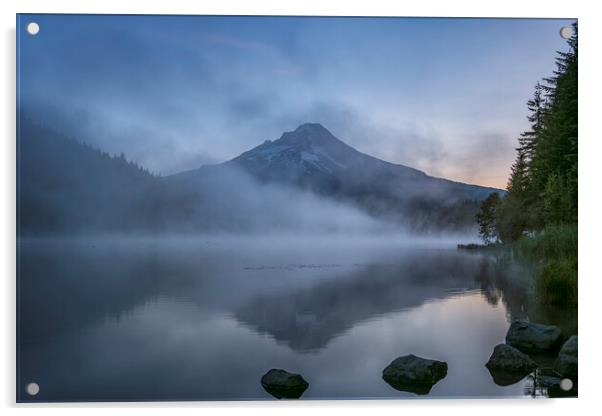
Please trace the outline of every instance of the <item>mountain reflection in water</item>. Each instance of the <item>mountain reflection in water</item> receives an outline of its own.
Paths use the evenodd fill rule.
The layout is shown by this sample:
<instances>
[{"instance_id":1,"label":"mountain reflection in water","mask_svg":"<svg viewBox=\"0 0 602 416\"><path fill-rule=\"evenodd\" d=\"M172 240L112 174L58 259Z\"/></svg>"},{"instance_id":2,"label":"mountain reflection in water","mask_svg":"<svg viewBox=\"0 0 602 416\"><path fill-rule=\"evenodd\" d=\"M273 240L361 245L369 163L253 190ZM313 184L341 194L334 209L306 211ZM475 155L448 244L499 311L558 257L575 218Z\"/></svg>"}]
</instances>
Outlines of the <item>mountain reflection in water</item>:
<instances>
[{"instance_id":1,"label":"mountain reflection in water","mask_svg":"<svg viewBox=\"0 0 602 416\"><path fill-rule=\"evenodd\" d=\"M22 241L19 248L20 264L18 319L18 386L34 381L40 385L40 394L30 399L20 387L18 397L21 401L270 399L258 381L269 368L283 368L303 375L311 385L301 398L376 398L415 397L412 393L396 391L381 380L382 369L397 356L411 353L449 362L448 376L435 385L428 396L519 396L528 393L529 378L504 388L495 384L484 365L495 345L503 341L511 317L527 317L540 322L558 324L569 333L576 333L576 317L544 309L534 301L522 267L492 254L460 252L443 244L410 247L407 243L378 239L329 240L217 239Z\"/></svg>"}]
</instances>

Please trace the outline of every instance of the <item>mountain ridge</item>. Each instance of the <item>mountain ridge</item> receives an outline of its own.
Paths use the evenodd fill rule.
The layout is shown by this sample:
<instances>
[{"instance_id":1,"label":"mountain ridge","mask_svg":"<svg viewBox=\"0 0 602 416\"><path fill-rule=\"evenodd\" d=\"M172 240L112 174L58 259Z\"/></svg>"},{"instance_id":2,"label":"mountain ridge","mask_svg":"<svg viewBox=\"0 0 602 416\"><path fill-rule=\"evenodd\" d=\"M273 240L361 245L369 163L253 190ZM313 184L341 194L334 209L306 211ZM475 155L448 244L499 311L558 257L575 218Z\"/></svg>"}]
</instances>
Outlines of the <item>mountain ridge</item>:
<instances>
[{"instance_id":1,"label":"mountain ridge","mask_svg":"<svg viewBox=\"0 0 602 416\"><path fill-rule=\"evenodd\" d=\"M387 166L402 169L415 176L444 181L455 184L481 188L493 192L506 193L503 189L455 180L443 177L433 176L421 170L403 164L387 161L355 149L334 135L320 123L312 122L307 122L300 125L294 130L284 132L277 140L266 140L262 143L244 152L233 158L223 162L204 165L198 168L167 175L172 177L189 174L205 168L227 165L241 165L244 169L246 161L261 159L261 155L271 159L275 153L284 152L291 150L296 150L313 145L322 146L321 141L327 140L330 145L334 144L340 148L359 157ZM304 162L315 163L312 157L306 155ZM302 161L305 152L300 152ZM340 168L342 163L336 163Z\"/></svg>"},{"instance_id":2,"label":"mountain ridge","mask_svg":"<svg viewBox=\"0 0 602 416\"><path fill-rule=\"evenodd\" d=\"M304 123L294 130L285 132L276 140L267 140L230 160L217 164L203 166L197 169L170 176L167 180L186 184L193 187L212 178L218 181L220 177L229 175L233 172L242 172L264 185L276 185L309 191L323 197L354 206L373 217L396 223L408 223L420 230L432 226L475 227L474 216L478 210L481 201L493 192L504 193L502 190L429 176L424 172L404 165L392 163L358 151L335 136L320 123Z\"/></svg>"},{"instance_id":3,"label":"mountain ridge","mask_svg":"<svg viewBox=\"0 0 602 416\"><path fill-rule=\"evenodd\" d=\"M354 166L348 166L350 162L362 163L362 159L365 161L369 160L373 162L398 166L403 168L417 175L426 175L425 173L416 169L403 165L392 163L361 152L349 145L332 134L332 133L319 123L306 123L299 125L295 130L283 133L280 138L274 141L268 141L245 152L231 160L224 163L235 162L240 162L256 156L267 148L276 147L300 151L302 161L315 165L320 156L328 160L338 167L344 169L354 168Z\"/></svg>"}]
</instances>

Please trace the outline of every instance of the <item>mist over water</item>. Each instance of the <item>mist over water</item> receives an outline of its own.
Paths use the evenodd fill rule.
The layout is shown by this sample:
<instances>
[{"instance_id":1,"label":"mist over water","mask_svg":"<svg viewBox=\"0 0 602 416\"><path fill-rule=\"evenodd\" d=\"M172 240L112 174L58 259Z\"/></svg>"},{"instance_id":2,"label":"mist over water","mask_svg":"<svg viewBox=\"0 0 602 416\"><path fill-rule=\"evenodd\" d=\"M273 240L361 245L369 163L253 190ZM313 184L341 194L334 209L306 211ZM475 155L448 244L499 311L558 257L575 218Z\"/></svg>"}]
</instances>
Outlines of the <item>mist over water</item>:
<instances>
[{"instance_id":1,"label":"mist over water","mask_svg":"<svg viewBox=\"0 0 602 416\"><path fill-rule=\"evenodd\" d=\"M433 178L413 169L388 163L357 152L333 136L322 125L305 124L293 132L284 133L289 143L284 151L278 144L267 144L242 155L248 157L239 163L232 161L164 177L155 176L122 156L112 156L78 142L25 118L20 124L19 180L18 185L19 216L18 231L20 236L73 236L107 234L111 235L234 234L249 235L281 233L318 235L327 234L411 234L429 235L475 232L474 217L479 201L493 190ZM253 152L268 158L277 157L279 162L271 165ZM313 146L311 156L306 146Z\"/></svg>"},{"instance_id":2,"label":"mist over water","mask_svg":"<svg viewBox=\"0 0 602 416\"><path fill-rule=\"evenodd\" d=\"M217 237L114 238L22 239L18 248L21 261L18 348L18 386L34 381L41 385L39 396L29 397L19 390L19 400L138 400L271 399L258 380L271 367L302 373L311 385L302 398L417 397L411 393L394 390L381 379L381 370L397 356L409 353L449 361L449 376L435 385L428 396L516 396L533 391L531 378L508 387L497 386L484 366L495 344L502 342L511 317L540 317L518 267L501 263L495 256L456 251L451 240L366 236L225 236Z\"/></svg>"},{"instance_id":3,"label":"mist over water","mask_svg":"<svg viewBox=\"0 0 602 416\"><path fill-rule=\"evenodd\" d=\"M393 224L374 217L349 204L326 198L309 191L273 184L261 183L239 169L229 167L218 171L214 168L191 173L185 173L163 179L168 200L178 199L177 195L185 195L184 208L167 211L175 212L176 220L165 220L174 223L173 227L166 226L180 232L199 233L199 222L203 223L200 232L207 230L215 234L266 235L273 234L307 235L326 234L348 234L352 235L373 234L388 232L404 232L406 227L400 224Z\"/></svg>"}]
</instances>

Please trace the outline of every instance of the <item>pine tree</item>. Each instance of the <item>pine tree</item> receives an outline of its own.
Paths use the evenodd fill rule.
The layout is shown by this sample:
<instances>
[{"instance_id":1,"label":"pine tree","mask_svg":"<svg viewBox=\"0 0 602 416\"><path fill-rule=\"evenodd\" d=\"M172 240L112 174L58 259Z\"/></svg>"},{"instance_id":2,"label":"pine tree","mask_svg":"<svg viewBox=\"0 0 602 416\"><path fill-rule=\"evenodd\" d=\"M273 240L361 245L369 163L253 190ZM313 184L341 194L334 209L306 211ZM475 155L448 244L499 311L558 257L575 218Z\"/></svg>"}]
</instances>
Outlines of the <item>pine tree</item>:
<instances>
[{"instance_id":1,"label":"pine tree","mask_svg":"<svg viewBox=\"0 0 602 416\"><path fill-rule=\"evenodd\" d=\"M519 139L519 147L517 151L523 154L526 160L529 161L532 159L534 148L536 144L537 136L541 128L543 117L546 111L547 101L544 95L544 90L542 85L538 82L535 87L534 95L532 99L527 102L527 107L531 114L527 118L531 125L531 129L522 133Z\"/></svg>"},{"instance_id":2,"label":"pine tree","mask_svg":"<svg viewBox=\"0 0 602 416\"><path fill-rule=\"evenodd\" d=\"M522 148L517 148L517 158L511 168L511 174L507 186L508 195L518 199L524 199L529 186L527 152Z\"/></svg>"},{"instance_id":3,"label":"pine tree","mask_svg":"<svg viewBox=\"0 0 602 416\"><path fill-rule=\"evenodd\" d=\"M511 174L507 186L507 194L500 202L499 207L496 213L496 227L500 240L504 242L514 241L521 237L528 230L530 221L530 214L528 209L529 193L528 161L525 153L520 147L517 151L517 158L511 169Z\"/></svg>"}]
</instances>

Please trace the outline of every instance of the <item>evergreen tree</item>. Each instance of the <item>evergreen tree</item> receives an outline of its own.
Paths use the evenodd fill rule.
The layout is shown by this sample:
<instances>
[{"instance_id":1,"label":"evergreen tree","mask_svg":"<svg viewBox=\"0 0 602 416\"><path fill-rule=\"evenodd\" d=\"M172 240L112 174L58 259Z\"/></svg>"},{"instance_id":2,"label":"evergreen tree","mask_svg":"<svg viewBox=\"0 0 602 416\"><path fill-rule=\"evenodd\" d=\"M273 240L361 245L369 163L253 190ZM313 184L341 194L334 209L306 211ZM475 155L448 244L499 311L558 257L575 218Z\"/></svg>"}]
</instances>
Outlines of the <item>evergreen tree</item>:
<instances>
[{"instance_id":1,"label":"evergreen tree","mask_svg":"<svg viewBox=\"0 0 602 416\"><path fill-rule=\"evenodd\" d=\"M511 174L507 186L508 196L511 196L517 199L524 199L528 190L529 183L528 172L528 164L527 153L520 147L517 151L517 158L511 169Z\"/></svg>"},{"instance_id":2,"label":"evergreen tree","mask_svg":"<svg viewBox=\"0 0 602 416\"><path fill-rule=\"evenodd\" d=\"M531 125L531 129L522 133L519 139L519 147L517 151L523 154L526 160L529 161L532 159L534 148L536 144L537 136L541 128L544 113L546 109L547 101L544 95L544 90L542 85L538 82L535 87L534 95L532 99L527 102L528 110L532 113L527 118Z\"/></svg>"},{"instance_id":3,"label":"evergreen tree","mask_svg":"<svg viewBox=\"0 0 602 416\"><path fill-rule=\"evenodd\" d=\"M496 214L496 225L499 238L504 242L514 241L521 237L529 227L530 219L530 214L528 209L529 193L528 160L525 152L519 148L517 154L517 158L511 169L511 173L507 187L507 193L504 199L500 202L500 206Z\"/></svg>"}]
</instances>

